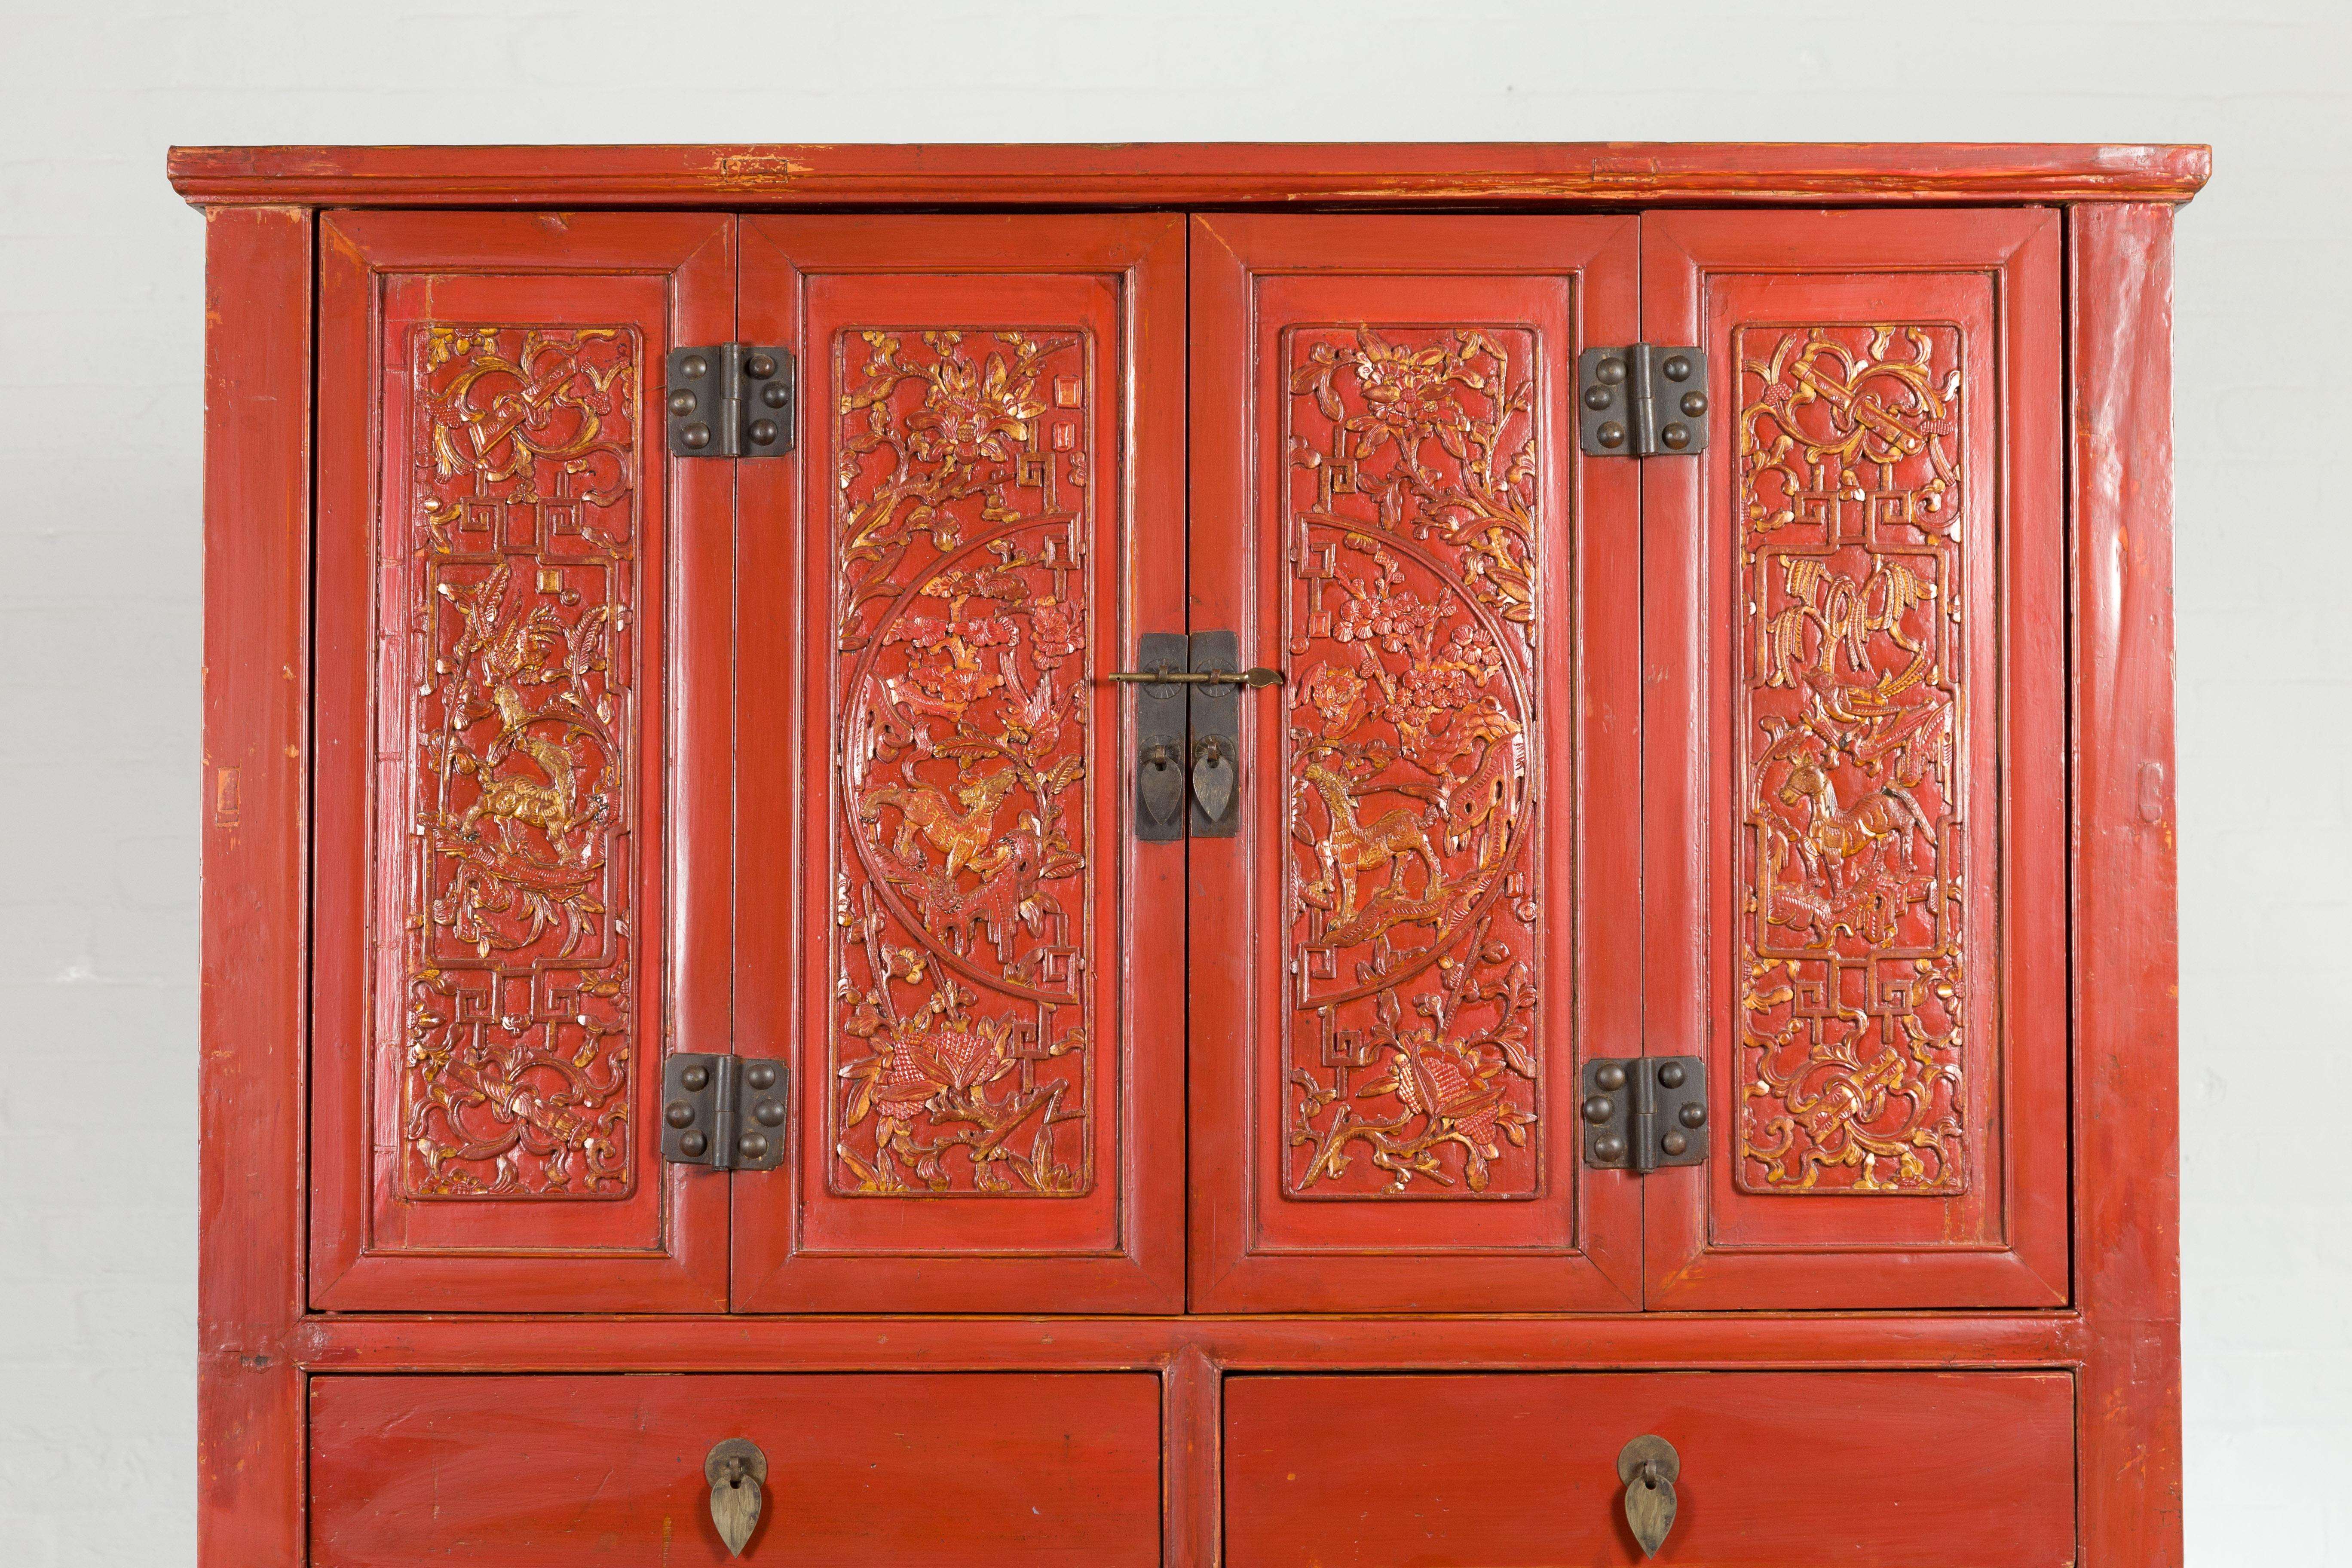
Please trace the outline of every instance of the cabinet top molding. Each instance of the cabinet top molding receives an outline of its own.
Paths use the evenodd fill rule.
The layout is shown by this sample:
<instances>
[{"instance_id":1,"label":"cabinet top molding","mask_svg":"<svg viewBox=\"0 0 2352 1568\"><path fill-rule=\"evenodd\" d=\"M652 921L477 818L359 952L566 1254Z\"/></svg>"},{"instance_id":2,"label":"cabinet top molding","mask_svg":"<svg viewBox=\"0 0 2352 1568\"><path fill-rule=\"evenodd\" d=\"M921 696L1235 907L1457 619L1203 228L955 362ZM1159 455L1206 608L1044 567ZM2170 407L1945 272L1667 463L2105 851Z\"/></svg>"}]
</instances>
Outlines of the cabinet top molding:
<instances>
[{"instance_id":1,"label":"cabinet top molding","mask_svg":"<svg viewBox=\"0 0 2352 1568\"><path fill-rule=\"evenodd\" d=\"M1234 143L275 147L174 147L167 164L172 185L194 205L666 206L985 205L1147 206L1381 204L1646 205L1702 204L2186 202L2210 175L2210 148L2200 145L2001 143Z\"/></svg>"}]
</instances>

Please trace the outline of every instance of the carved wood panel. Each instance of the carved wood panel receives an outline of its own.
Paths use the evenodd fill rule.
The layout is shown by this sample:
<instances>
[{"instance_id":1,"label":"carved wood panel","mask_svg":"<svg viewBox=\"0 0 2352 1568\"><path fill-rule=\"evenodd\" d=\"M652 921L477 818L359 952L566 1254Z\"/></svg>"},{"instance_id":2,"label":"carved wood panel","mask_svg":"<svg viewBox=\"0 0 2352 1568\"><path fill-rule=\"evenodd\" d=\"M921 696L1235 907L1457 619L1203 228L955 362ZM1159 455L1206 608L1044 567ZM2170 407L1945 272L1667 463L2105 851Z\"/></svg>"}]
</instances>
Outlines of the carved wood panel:
<instances>
[{"instance_id":1,"label":"carved wood panel","mask_svg":"<svg viewBox=\"0 0 2352 1568\"><path fill-rule=\"evenodd\" d=\"M1519 327L1365 325L1292 328L1284 334L1290 534L1285 593L1288 801L1286 881L1293 1002L1286 1015L1286 1197L1527 1197L1539 1190L1538 966L1542 919L1536 856L1534 713L1538 463L1534 331Z\"/></svg>"},{"instance_id":2,"label":"carved wood panel","mask_svg":"<svg viewBox=\"0 0 2352 1568\"><path fill-rule=\"evenodd\" d=\"M1747 618L1738 737L1746 818L1739 847L1745 977L1738 1180L1748 1192L1949 1194L1969 1184L1962 1047L1966 1000L1966 637L1971 634L1964 529L1961 334L1957 324L1743 325L1733 334L1739 382L1739 584Z\"/></svg>"},{"instance_id":3,"label":"carved wood panel","mask_svg":"<svg viewBox=\"0 0 2352 1568\"><path fill-rule=\"evenodd\" d=\"M1085 331L869 329L844 329L834 340L837 493L832 521L838 783L835 808L835 1008L831 1188L840 1195L1076 1196L1092 1190L1093 890L1088 605L1093 601L1091 467L1092 343Z\"/></svg>"},{"instance_id":4,"label":"carved wood panel","mask_svg":"<svg viewBox=\"0 0 2352 1568\"><path fill-rule=\"evenodd\" d=\"M405 531L385 531L385 567L401 574L415 682L385 712L389 752L405 758L407 796L392 842L404 1030L384 1047L403 1058L399 1181L410 1199L607 1199L629 1196L636 1181L632 1088L643 1050L633 1006L634 606L640 593L636 558L642 342L635 326L562 327L425 323L410 331L413 421Z\"/></svg>"}]
</instances>

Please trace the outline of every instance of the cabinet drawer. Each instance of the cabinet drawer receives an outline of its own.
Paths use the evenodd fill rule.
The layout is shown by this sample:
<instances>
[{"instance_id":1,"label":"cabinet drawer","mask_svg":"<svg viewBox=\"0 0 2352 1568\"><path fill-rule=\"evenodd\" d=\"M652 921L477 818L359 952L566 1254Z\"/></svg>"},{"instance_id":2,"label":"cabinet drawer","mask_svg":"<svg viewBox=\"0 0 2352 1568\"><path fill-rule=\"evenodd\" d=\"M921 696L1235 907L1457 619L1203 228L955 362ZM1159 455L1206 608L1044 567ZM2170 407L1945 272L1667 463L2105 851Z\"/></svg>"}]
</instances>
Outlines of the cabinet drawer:
<instances>
[{"instance_id":1,"label":"cabinet drawer","mask_svg":"<svg viewBox=\"0 0 2352 1568\"><path fill-rule=\"evenodd\" d=\"M766 1454L767 1479L761 1520L741 1560L748 1564L932 1565L943 1562L1063 1565L1156 1564L1159 1557L1159 1396L1156 1378L1145 1374L1045 1375L968 1373L930 1375L854 1374L320 1377L311 1384L311 1531L313 1568L455 1563L533 1568L606 1562L672 1568L730 1563L711 1520L704 1458L719 1440L747 1437Z\"/></svg>"},{"instance_id":2,"label":"cabinet drawer","mask_svg":"<svg viewBox=\"0 0 2352 1568\"><path fill-rule=\"evenodd\" d=\"M1624 1519L1616 1458L1629 1438L1655 1433L1679 1452L1678 1516L1655 1561L1721 1568L2059 1568L2075 1557L2072 1379L2063 1373L1643 1373L1237 1377L1226 1384L1225 1515L1229 1567L1515 1568L1640 1564L1643 1560Z\"/></svg>"}]
</instances>

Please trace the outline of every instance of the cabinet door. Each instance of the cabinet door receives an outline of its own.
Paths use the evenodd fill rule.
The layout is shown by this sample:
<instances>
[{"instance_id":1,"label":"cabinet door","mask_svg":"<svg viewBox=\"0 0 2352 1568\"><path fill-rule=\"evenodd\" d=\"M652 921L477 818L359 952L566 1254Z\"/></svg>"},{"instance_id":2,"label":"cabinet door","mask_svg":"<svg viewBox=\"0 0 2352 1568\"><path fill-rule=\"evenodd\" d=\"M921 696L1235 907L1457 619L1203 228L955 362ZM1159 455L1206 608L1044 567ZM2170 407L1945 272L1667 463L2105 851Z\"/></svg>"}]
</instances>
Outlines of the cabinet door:
<instances>
[{"instance_id":1,"label":"cabinet door","mask_svg":"<svg viewBox=\"0 0 2352 1568\"><path fill-rule=\"evenodd\" d=\"M1108 681L1139 632L1182 626L1182 225L1173 216L747 219L743 281L746 337L794 349L803 392L793 458L740 465L737 1037L746 1053L789 1056L799 1079L787 1171L735 1180L738 1308L760 1310L1144 1310L1181 1305L1184 846L1135 842L1123 689Z\"/></svg>"},{"instance_id":2,"label":"cabinet door","mask_svg":"<svg viewBox=\"0 0 2352 1568\"><path fill-rule=\"evenodd\" d=\"M2057 215L2014 210L1902 214L1667 214L1643 219L1645 340L1705 347L1718 414L1703 458L1644 463L1647 1050L1706 1058L1713 1144L1706 1163L1648 1177L1649 1304L1654 1307L1948 1308L2051 1305L2066 1300L2068 1010L2064 929L2066 700Z\"/></svg>"},{"instance_id":3,"label":"cabinet door","mask_svg":"<svg viewBox=\"0 0 2352 1568\"><path fill-rule=\"evenodd\" d=\"M1192 627L1234 629L1246 664L1279 668L1284 684L1243 693L1239 833L1191 843L1194 1307L1209 1310L1566 1310L1639 1305L1639 1194L1631 1176L1579 1169L1578 1059L1640 1051L1637 685L1640 525L1636 466L1579 456L1572 404L1578 350L1636 336L1636 218L1210 216L1193 221Z\"/></svg>"},{"instance_id":4,"label":"cabinet door","mask_svg":"<svg viewBox=\"0 0 2352 1568\"><path fill-rule=\"evenodd\" d=\"M339 214L322 224L319 391L312 1298L323 1309L634 1310L723 1308L727 1280L724 1192L660 1164L656 1121L663 1052L728 1050L728 632L731 479L725 465L675 464L665 456L656 396L668 348L733 336L735 221L726 216Z\"/></svg>"}]
</instances>

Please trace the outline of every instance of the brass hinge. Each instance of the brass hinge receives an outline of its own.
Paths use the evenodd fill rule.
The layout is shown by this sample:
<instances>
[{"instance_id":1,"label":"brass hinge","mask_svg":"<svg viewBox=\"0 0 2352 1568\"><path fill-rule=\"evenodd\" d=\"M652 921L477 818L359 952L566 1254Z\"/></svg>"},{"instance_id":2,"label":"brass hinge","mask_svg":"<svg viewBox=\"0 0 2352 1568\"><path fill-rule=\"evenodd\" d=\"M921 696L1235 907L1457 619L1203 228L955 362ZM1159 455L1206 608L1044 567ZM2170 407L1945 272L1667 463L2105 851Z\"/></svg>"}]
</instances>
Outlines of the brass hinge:
<instances>
[{"instance_id":1,"label":"brass hinge","mask_svg":"<svg viewBox=\"0 0 2352 1568\"><path fill-rule=\"evenodd\" d=\"M763 1171L774 1168L782 1157L787 1109L784 1065L779 1061L727 1055L672 1054L665 1063L662 1154L667 1161L725 1170Z\"/></svg>"},{"instance_id":2,"label":"brass hinge","mask_svg":"<svg viewBox=\"0 0 2352 1568\"><path fill-rule=\"evenodd\" d=\"M784 347L728 343L672 350L666 360L667 382L663 391L668 452L679 458L770 458L784 456L793 449L794 357Z\"/></svg>"},{"instance_id":3,"label":"brass hinge","mask_svg":"<svg viewBox=\"0 0 2352 1568\"><path fill-rule=\"evenodd\" d=\"M1587 349L1580 355L1578 390L1581 451L1591 456L1696 455L1707 444L1707 356L1697 348L1635 344Z\"/></svg>"},{"instance_id":4,"label":"brass hinge","mask_svg":"<svg viewBox=\"0 0 2352 1568\"><path fill-rule=\"evenodd\" d=\"M1666 1166L1702 1163L1706 1149L1704 1063L1696 1057L1599 1058L1586 1061L1582 1075L1586 1162L1591 1168L1630 1170L1638 1174Z\"/></svg>"}]
</instances>

